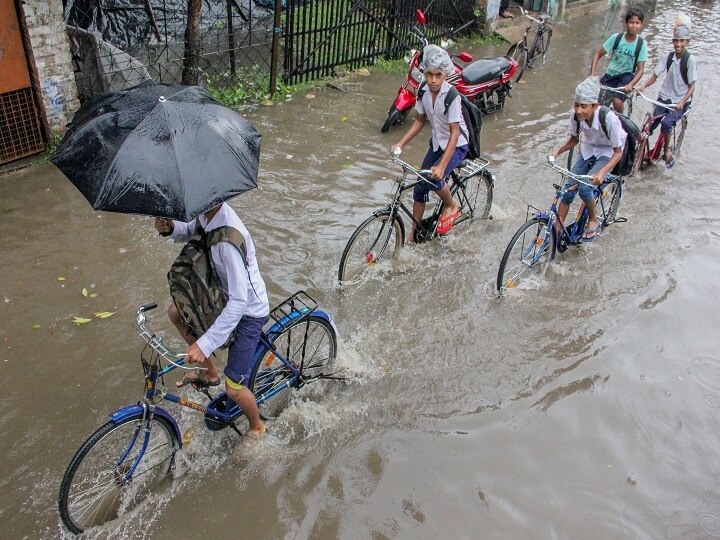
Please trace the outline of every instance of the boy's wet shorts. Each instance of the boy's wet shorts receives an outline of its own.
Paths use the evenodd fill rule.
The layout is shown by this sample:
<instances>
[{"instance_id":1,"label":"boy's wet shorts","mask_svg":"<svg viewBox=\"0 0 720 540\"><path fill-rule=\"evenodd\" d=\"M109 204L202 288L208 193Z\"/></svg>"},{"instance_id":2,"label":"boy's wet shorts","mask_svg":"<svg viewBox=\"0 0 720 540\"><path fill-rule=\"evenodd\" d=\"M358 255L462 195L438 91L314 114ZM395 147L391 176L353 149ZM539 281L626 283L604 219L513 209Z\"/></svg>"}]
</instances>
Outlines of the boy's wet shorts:
<instances>
[{"instance_id":1,"label":"boy's wet shorts","mask_svg":"<svg viewBox=\"0 0 720 540\"><path fill-rule=\"evenodd\" d=\"M238 388L242 386L248 387L254 365L253 361L260 335L264 325L269 317L255 317L243 316L236 327L235 334L235 340L229 349L227 366L224 372L227 379L225 383L234 388Z\"/></svg>"},{"instance_id":2,"label":"boy's wet shorts","mask_svg":"<svg viewBox=\"0 0 720 540\"><path fill-rule=\"evenodd\" d=\"M676 110L669 110L663 107L655 106L653 113L653 117L656 118L661 117L661 119L655 120L651 126L651 135L657 127L658 124L661 124L661 133L667 134L671 132L676 123L681 119L690 106L690 104L686 103L682 111ZM668 99L658 97L658 101L662 103L672 103L672 101Z\"/></svg>"},{"instance_id":3,"label":"boy's wet shorts","mask_svg":"<svg viewBox=\"0 0 720 540\"><path fill-rule=\"evenodd\" d=\"M443 188L446 184L445 180L450 173L460 164L467 154L468 146L464 145L456 148L443 174L443 179L436 181L428 177L428 182L422 182L415 186L413 193L413 201L427 203L429 200L429 191L437 191ZM444 149L439 149L435 152L432 148L432 141L430 141L430 147L427 152L422 164L421 169L428 169L440 162L444 153Z\"/></svg>"},{"instance_id":4,"label":"boy's wet shorts","mask_svg":"<svg viewBox=\"0 0 720 540\"><path fill-rule=\"evenodd\" d=\"M623 88L629 84L634 77L635 73L625 73L613 76L603 75L600 80L600 84L612 88ZM609 105L613 98L617 98L623 101L627 101L628 95L615 92L610 92L606 90L601 90L599 99L599 103L605 105Z\"/></svg>"},{"instance_id":5,"label":"boy's wet shorts","mask_svg":"<svg viewBox=\"0 0 720 540\"><path fill-rule=\"evenodd\" d=\"M577 175L590 175L600 170L608 162L610 158L606 156L597 157L592 156L586 160L580 155L572 168L572 172ZM567 191L562 198L562 202L568 205L572 203L578 192L582 201L590 201L594 199L597 192L597 188L591 187L585 184L569 179L563 186L565 190L577 184L579 189ZM586 182L591 183L588 179Z\"/></svg>"}]
</instances>

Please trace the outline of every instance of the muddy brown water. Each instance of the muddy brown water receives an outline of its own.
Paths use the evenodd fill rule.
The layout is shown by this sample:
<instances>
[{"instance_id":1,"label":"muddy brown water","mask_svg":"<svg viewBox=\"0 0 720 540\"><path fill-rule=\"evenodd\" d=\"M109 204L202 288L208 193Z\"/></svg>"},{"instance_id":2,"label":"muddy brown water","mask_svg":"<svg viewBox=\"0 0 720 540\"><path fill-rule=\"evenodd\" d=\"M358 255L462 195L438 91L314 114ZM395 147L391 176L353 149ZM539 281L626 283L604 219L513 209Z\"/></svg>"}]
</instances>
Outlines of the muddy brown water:
<instances>
[{"instance_id":1,"label":"muddy brown water","mask_svg":"<svg viewBox=\"0 0 720 540\"><path fill-rule=\"evenodd\" d=\"M682 6L694 18L692 49L700 61L701 78L684 150L674 170L655 167L629 180L621 209L628 222L611 226L597 242L563 254L535 286L499 300L493 290L501 252L524 219L527 205L549 206L554 178L542 165L543 156L562 139L574 88L614 19L603 15L582 18L556 30L546 65L528 74L503 112L487 117L482 138L485 153L498 179L491 220L460 227L446 239L404 251L397 269L344 294L334 286L340 252L355 227L385 200L393 174L385 151L401 132L378 133L401 77L377 72L354 80L363 97L328 89L246 113L264 135L260 188L232 202L253 234L273 302L300 288L307 288L335 318L340 329L338 366L348 379L320 393L310 388L272 425L269 438L251 446L230 432L204 431L199 415L169 406L189 439L170 487L150 497L135 513L86 535L93 538L163 538L217 536L268 538L720 538L720 369L717 304L720 299L720 193L717 162L718 108L713 89L720 81L717 56L720 4L660 1L645 26L654 61L668 50L674 10ZM151 219L92 212L85 200L52 165L41 165L8 175L0 181L0 233L6 245L0 263L0 397L0 521L5 539L65 536L55 507L60 479L75 450L114 408L137 401L142 389L138 342L131 319L136 307L152 300L168 304L165 272L179 248L153 235ZM150 324L178 344L159 309ZM420 160L426 143L417 139L406 155ZM71 318L89 315L93 322L76 327ZM491 55L505 49L489 47L472 52ZM108 319L94 319L93 312L116 312Z\"/></svg>"}]
</instances>

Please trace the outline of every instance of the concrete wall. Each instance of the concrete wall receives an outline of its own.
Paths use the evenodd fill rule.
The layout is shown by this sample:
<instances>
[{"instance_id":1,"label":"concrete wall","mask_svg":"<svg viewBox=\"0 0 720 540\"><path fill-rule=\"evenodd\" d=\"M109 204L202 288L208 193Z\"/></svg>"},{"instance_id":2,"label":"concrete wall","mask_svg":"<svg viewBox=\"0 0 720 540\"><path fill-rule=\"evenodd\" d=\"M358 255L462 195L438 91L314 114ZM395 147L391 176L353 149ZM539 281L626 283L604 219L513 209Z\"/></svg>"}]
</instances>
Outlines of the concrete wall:
<instances>
[{"instance_id":1,"label":"concrete wall","mask_svg":"<svg viewBox=\"0 0 720 540\"><path fill-rule=\"evenodd\" d=\"M34 64L37 81L42 97L48 127L52 130L63 130L79 106L68 40L64 24L62 2L58 0L22 0L21 5L31 49L30 65Z\"/></svg>"}]
</instances>

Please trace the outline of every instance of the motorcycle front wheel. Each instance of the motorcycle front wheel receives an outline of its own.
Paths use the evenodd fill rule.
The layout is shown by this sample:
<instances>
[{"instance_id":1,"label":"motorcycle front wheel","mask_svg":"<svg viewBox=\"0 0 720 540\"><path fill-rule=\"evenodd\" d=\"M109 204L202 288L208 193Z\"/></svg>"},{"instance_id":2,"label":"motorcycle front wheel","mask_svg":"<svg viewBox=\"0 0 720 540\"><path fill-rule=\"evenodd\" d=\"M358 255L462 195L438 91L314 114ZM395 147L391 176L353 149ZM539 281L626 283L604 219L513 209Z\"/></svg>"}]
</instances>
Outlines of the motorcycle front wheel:
<instances>
[{"instance_id":1,"label":"motorcycle front wheel","mask_svg":"<svg viewBox=\"0 0 720 540\"><path fill-rule=\"evenodd\" d=\"M381 133L387 133L392 126L398 124L402 123L406 116L409 110L404 111L400 111L393 105L389 111L388 116L383 125L381 129Z\"/></svg>"}]
</instances>

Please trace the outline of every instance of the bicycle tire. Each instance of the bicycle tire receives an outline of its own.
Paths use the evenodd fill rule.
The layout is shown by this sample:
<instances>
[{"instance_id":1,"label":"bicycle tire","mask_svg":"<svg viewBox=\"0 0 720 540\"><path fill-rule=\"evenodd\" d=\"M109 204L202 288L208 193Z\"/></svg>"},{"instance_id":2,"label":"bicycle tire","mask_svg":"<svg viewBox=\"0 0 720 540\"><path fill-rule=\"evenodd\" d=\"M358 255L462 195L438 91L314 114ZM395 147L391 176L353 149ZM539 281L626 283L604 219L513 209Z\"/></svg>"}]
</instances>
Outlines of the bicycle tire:
<instances>
[{"instance_id":1,"label":"bicycle tire","mask_svg":"<svg viewBox=\"0 0 720 540\"><path fill-rule=\"evenodd\" d=\"M549 234L549 247L543 240L550 221L546 218L533 218L521 226L510 241L502 257L498 273L496 285L498 291L502 293L508 288L517 288L520 276L531 270L537 274L542 272L545 266L555 258L557 238L554 229ZM519 248L517 260L514 256L517 247ZM527 264L527 260L534 260L531 264ZM542 242L538 243L538 238L543 238ZM539 255L537 249L541 250ZM516 260L517 264L512 264Z\"/></svg>"},{"instance_id":2,"label":"bicycle tire","mask_svg":"<svg viewBox=\"0 0 720 540\"><path fill-rule=\"evenodd\" d=\"M552 34L552 30L548 28L544 32L540 40L538 55L540 55L544 64L551 40Z\"/></svg>"},{"instance_id":3,"label":"bicycle tire","mask_svg":"<svg viewBox=\"0 0 720 540\"><path fill-rule=\"evenodd\" d=\"M337 348L337 336L334 328L330 322L321 316L311 314L305 318L292 322L281 332L271 336L270 340L278 351L297 368L302 367L302 376L309 377L319 374L323 368L332 364L336 358ZM249 388L258 399L286 383L294 375L271 350L266 350L256 363L251 375ZM286 389L269 398L258 406L263 419L276 418L288 404L290 396Z\"/></svg>"},{"instance_id":4,"label":"bicycle tire","mask_svg":"<svg viewBox=\"0 0 720 540\"><path fill-rule=\"evenodd\" d=\"M77 451L64 474L59 493L59 509L62 521L71 532L79 534L90 527L101 525L113 520L134 507L170 473L175 455L180 446L174 428L166 418L156 415L153 420L147 450L130 480L121 482L122 477L131 467L143 443L145 420L140 412L117 423L108 422L96 430ZM162 438L158 439L155 434L160 432Z\"/></svg>"},{"instance_id":5,"label":"bicycle tire","mask_svg":"<svg viewBox=\"0 0 720 540\"><path fill-rule=\"evenodd\" d=\"M518 64L515 78L515 82L519 82L527 65L528 59L528 54L527 49L523 41L521 41L511 46L506 55L507 56L513 58Z\"/></svg>"},{"instance_id":6,"label":"bicycle tire","mask_svg":"<svg viewBox=\"0 0 720 540\"><path fill-rule=\"evenodd\" d=\"M675 143L672 149L672 153L675 154L680 152L684 138L687 127L687 121L688 123L687 117L683 117L680 122L680 132L675 138Z\"/></svg>"},{"instance_id":7,"label":"bicycle tire","mask_svg":"<svg viewBox=\"0 0 720 540\"><path fill-rule=\"evenodd\" d=\"M623 185L621 179L614 179L603 184L603 188L600 195L602 199L602 207L605 213L605 219L603 224L603 228L616 221L620 206L621 199L623 192Z\"/></svg>"},{"instance_id":8,"label":"bicycle tire","mask_svg":"<svg viewBox=\"0 0 720 540\"><path fill-rule=\"evenodd\" d=\"M338 282L342 285L349 285L358 283L369 268L388 259L392 260L396 257L404 242L404 227L400 218L396 214L391 217L389 209L369 217L356 229L346 245L340 260L338 275ZM392 220L391 226L387 226L389 220ZM378 225L380 229L375 229Z\"/></svg>"},{"instance_id":9,"label":"bicycle tire","mask_svg":"<svg viewBox=\"0 0 720 540\"><path fill-rule=\"evenodd\" d=\"M460 180L453 192L453 196L459 204L462 219L486 219L489 217L493 199L493 184L491 175L488 171L484 170L478 173Z\"/></svg>"},{"instance_id":10,"label":"bicycle tire","mask_svg":"<svg viewBox=\"0 0 720 540\"><path fill-rule=\"evenodd\" d=\"M400 111L393 105L388 113L388 116L383 125L381 129L381 133L387 133L393 125L401 123L404 114Z\"/></svg>"}]
</instances>

